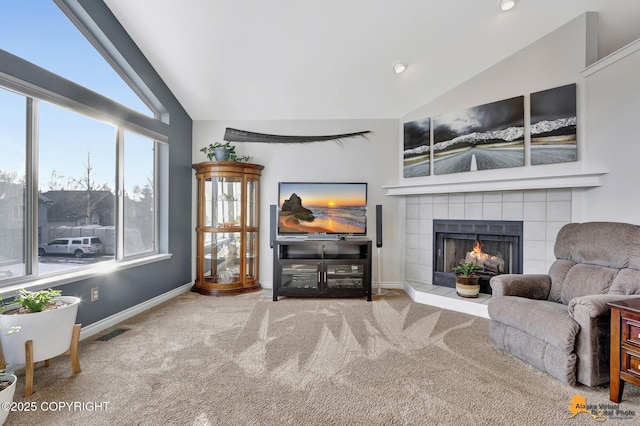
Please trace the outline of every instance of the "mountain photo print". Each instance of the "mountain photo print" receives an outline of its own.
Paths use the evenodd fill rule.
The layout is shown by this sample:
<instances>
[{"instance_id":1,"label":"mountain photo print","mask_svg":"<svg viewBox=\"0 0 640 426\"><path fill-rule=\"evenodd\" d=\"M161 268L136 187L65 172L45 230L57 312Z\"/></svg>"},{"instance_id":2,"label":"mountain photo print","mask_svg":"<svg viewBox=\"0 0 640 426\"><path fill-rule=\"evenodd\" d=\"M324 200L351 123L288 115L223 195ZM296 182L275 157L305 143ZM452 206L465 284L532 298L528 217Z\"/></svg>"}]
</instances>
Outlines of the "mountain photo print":
<instances>
[{"instance_id":1,"label":"mountain photo print","mask_svg":"<svg viewBox=\"0 0 640 426\"><path fill-rule=\"evenodd\" d=\"M478 106L454 113L444 114L433 118L434 143L433 148L433 162L434 174L438 175L483 170L524 166L524 96L512 98Z\"/></svg>"},{"instance_id":2,"label":"mountain photo print","mask_svg":"<svg viewBox=\"0 0 640 426\"><path fill-rule=\"evenodd\" d=\"M406 179L407 177L430 176L430 119L426 118L420 120L404 123L404 139L403 162L403 175Z\"/></svg>"},{"instance_id":3,"label":"mountain photo print","mask_svg":"<svg viewBox=\"0 0 640 426\"><path fill-rule=\"evenodd\" d=\"M531 116L530 132L531 136L531 165L558 163L577 161L577 147L576 128L577 122L576 83L530 94Z\"/></svg>"}]
</instances>

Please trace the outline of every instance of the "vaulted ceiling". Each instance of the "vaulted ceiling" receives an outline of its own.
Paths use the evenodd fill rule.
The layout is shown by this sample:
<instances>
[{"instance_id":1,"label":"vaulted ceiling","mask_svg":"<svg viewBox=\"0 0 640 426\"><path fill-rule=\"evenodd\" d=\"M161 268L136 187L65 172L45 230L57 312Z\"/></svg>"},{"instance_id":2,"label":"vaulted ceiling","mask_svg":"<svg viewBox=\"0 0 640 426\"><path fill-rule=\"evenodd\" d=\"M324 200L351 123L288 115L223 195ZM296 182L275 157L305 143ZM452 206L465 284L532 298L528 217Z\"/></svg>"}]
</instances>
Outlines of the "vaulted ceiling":
<instances>
[{"instance_id":1,"label":"vaulted ceiling","mask_svg":"<svg viewBox=\"0 0 640 426\"><path fill-rule=\"evenodd\" d=\"M194 120L357 119L397 118L424 104L587 11L598 11L599 53L601 58L640 37L640 0L520 0L511 12L499 12L499 0L465 0L443 1L421 0L156 0L104 0ZM400 59L410 65L404 73L395 75L391 65Z\"/></svg>"}]
</instances>

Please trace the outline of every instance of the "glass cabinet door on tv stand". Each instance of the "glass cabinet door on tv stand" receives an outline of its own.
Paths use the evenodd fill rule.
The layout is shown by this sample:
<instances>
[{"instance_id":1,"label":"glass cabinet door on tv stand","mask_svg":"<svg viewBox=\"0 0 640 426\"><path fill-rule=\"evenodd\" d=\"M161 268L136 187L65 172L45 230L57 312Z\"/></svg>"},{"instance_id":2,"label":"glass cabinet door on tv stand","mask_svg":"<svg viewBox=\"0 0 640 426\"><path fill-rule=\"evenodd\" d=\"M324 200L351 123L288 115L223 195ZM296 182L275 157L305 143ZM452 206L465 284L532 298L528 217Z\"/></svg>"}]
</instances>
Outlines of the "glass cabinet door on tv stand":
<instances>
[{"instance_id":1,"label":"glass cabinet door on tv stand","mask_svg":"<svg viewBox=\"0 0 640 426\"><path fill-rule=\"evenodd\" d=\"M196 280L192 290L205 295L232 295L261 289L258 276L259 264L259 182L263 166L249 163L222 161L194 163L198 185L197 193L198 205L196 234L197 238L196 269Z\"/></svg>"}]
</instances>

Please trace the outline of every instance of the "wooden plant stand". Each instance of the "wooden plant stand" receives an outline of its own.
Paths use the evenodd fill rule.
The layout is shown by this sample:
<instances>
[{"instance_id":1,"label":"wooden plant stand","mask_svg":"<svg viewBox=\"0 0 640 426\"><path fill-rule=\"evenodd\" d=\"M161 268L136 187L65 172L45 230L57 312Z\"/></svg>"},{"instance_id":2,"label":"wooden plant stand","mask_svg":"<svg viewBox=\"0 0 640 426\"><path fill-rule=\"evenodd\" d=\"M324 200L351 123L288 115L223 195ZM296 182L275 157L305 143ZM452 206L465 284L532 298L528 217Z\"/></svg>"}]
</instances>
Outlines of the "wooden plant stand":
<instances>
[{"instance_id":1,"label":"wooden plant stand","mask_svg":"<svg viewBox=\"0 0 640 426\"><path fill-rule=\"evenodd\" d=\"M38 362L33 362L33 340L29 340L25 342L25 383L24 396L27 397L33 394L33 388L34 370ZM73 329L71 342L69 350L60 355L70 355L72 371L75 375L81 371L79 356L79 342L80 338L81 324L75 324ZM0 351L0 368L4 368L6 364L4 357ZM45 368L51 366L51 359L43 360Z\"/></svg>"}]
</instances>

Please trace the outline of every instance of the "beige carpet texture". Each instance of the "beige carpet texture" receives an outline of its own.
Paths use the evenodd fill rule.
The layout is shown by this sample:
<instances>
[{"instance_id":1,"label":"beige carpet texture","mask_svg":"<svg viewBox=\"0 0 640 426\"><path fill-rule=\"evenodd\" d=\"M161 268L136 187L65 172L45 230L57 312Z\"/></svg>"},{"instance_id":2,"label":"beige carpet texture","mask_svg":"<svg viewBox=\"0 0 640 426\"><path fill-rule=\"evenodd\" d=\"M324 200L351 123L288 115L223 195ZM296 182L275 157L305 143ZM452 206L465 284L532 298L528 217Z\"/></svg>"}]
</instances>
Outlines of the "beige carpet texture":
<instances>
[{"instance_id":1,"label":"beige carpet texture","mask_svg":"<svg viewBox=\"0 0 640 426\"><path fill-rule=\"evenodd\" d=\"M100 335L83 340L80 346L81 373L73 376L68 355L55 358L49 368L40 364L35 371L34 394L24 399L24 373L19 371L13 412L9 414L6 425L400 425L589 425L607 422L619 425L640 423L640 388L627 383L621 404L610 403L608 386L595 388L567 386L493 347L488 336L489 320L413 302L402 290L393 290L387 295L374 297L373 302L357 299L308 299L282 298L274 303L266 291L228 297L211 297L188 292L137 316ZM591 408L612 410L592 415ZM580 402L587 402L586 413Z\"/></svg>"}]
</instances>

